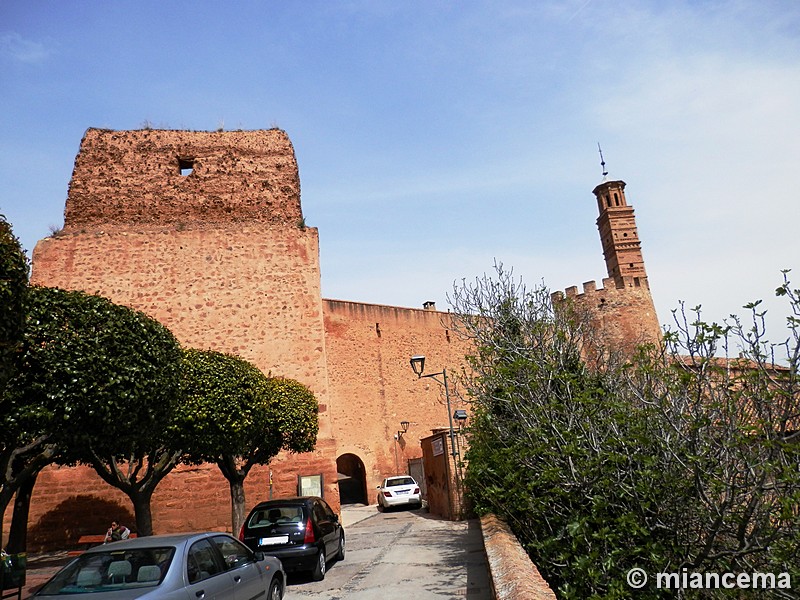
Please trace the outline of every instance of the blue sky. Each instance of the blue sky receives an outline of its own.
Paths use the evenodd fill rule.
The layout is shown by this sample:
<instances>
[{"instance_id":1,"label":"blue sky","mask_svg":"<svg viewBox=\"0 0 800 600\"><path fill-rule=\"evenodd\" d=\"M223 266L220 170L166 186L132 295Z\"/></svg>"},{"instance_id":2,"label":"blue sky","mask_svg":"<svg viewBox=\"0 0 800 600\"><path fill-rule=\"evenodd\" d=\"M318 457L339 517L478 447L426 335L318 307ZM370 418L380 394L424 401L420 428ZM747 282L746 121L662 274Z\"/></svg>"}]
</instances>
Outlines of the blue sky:
<instances>
[{"instance_id":1,"label":"blue sky","mask_svg":"<svg viewBox=\"0 0 800 600\"><path fill-rule=\"evenodd\" d=\"M323 296L330 298L416 307L431 299L443 310L453 282L490 272L496 258L532 285L544 281L553 291L606 276L591 191L602 178L596 143L601 142L611 178L626 180L628 200L635 208L645 261L661 323L667 323L680 301L703 306L706 319L719 321L751 300L765 298L773 316L785 315L785 307L770 300L784 268L795 268L795 284L800 284L800 7L795 0L724 1L437 1L419 2L347 1L133 2L1 0L0 11L0 206L27 250L60 224L75 156L86 128L136 129L148 122L157 127L194 130L283 128L290 136L298 158L306 222L320 231Z\"/></svg>"}]
</instances>

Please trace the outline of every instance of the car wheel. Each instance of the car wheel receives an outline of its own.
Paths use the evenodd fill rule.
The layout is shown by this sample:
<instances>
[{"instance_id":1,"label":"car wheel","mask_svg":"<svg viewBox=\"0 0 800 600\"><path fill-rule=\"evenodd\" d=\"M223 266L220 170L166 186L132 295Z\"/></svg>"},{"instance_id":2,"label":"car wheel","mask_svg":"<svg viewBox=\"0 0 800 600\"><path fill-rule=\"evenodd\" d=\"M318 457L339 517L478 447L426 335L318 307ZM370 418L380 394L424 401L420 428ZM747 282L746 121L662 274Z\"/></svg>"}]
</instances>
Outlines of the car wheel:
<instances>
[{"instance_id":1,"label":"car wheel","mask_svg":"<svg viewBox=\"0 0 800 600\"><path fill-rule=\"evenodd\" d=\"M280 581L273 579L270 585L267 600L282 600L283 596L283 588Z\"/></svg>"},{"instance_id":2,"label":"car wheel","mask_svg":"<svg viewBox=\"0 0 800 600\"><path fill-rule=\"evenodd\" d=\"M340 533L339 544L338 553L337 551L336 560L340 561L344 560L345 556L345 538L343 533Z\"/></svg>"},{"instance_id":3,"label":"car wheel","mask_svg":"<svg viewBox=\"0 0 800 600\"><path fill-rule=\"evenodd\" d=\"M312 573L312 579L315 581L320 581L324 579L326 570L326 560L325 553L324 549L319 552L316 565Z\"/></svg>"}]
</instances>

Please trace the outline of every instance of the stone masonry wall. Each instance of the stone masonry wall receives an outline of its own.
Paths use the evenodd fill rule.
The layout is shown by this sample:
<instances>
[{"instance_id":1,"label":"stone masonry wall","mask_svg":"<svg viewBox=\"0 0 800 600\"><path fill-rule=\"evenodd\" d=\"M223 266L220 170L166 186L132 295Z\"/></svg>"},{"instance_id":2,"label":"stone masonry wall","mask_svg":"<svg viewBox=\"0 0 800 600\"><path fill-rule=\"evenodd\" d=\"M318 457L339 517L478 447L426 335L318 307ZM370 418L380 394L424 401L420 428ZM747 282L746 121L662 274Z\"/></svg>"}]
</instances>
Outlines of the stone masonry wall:
<instances>
[{"instance_id":1,"label":"stone masonry wall","mask_svg":"<svg viewBox=\"0 0 800 600\"><path fill-rule=\"evenodd\" d=\"M320 284L318 233L300 222L299 183L293 151L286 135L279 131L214 133L146 131L124 132L89 130L84 138L71 183L63 232L39 242L33 253L32 283L101 294L113 301L142 311L166 325L184 346L239 354L270 375L291 377L307 385L319 399L320 425L316 452L280 457L273 461L273 492L284 496L297 494L297 474L323 474L325 496L335 508L339 503L335 461L337 447L331 436L327 365ZM172 473L159 487L153 501L155 531L184 530L190 520L196 528L220 528L231 521L227 485L211 465ZM43 472L32 499L31 523L48 522L68 496L114 498L115 492L106 486L98 487L91 472L79 477L61 468ZM261 493L248 497L248 507L265 496L269 471L254 475L250 486ZM193 159L194 170L188 175L180 175L178 159ZM189 497L184 482L193 482Z\"/></svg>"},{"instance_id":2,"label":"stone masonry wall","mask_svg":"<svg viewBox=\"0 0 800 600\"><path fill-rule=\"evenodd\" d=\"M459 520L470 517L471 510L466 497L463 481L466 470L465 455L468 449L468 438L459 430L454 428L454 435L451 441L448 428L439 428L436 432L422 440L428 507L430 514L451 520ZM452 453L455 446L455 455Z\"/></svg>"},{"instance_id":3,"label":"stone masonry wall","mask_svg":"<svg viewBox=\"0 0 800 600\"><path fill-rule=\"evenodd\" d=\"M111 520L116 519L135 530L135 522L130 500L120 491L103 482L90 467L52 467L45 468L38 478L29 516L28 552L76 548L80 535L105 533ZM230 531L231 515L229 485L215 465L204 464L196 466L180 466L158 485L152 501L154 533L165 533L203 530ZM319 441L315 452L298 455L281 454L268 466L255 466L245 481L246 506L248 510L257 503L270 498L269 471L273 472L272 496L276 498L297 495L297 475L311 475L323 472L327 484L333 476L329 469L330 459L336 452L331 439ZM10 506L3 520L7 530L12 514ZM336 486L326 485L326 497L329 501Z\"/></svg>"},{"instance_id":4,"label":"stone masonry wall","mask_svg":"<svg viewBox=\"0 0 800 600\"><path fill-rule=\"evenodd\" d=\"M32 283L96 293L144 312L167 326L185 346L235 353L252 362L264 372L294 378L306 384L319 396L326 394L327 383L318 262L317 230L313 229L288 229L249 224L212 229L153 230L107 233L68 234L39 241L33 255Z\"/></svg>"},{"instance_id":5,"label":"stone masonry wall","mask_svg":"<svg viewBox=\"0 0 800 600\"><path fill-rule=\"evenodd\" d=\"M493 596L496 600L556 600L556 596L530 559L506 523L494 515L488 514L481 517L481 526L492 586Z\"/></svg>"},{"instance_id":6,"label":"stone masonry wall","mask_svg":"<svg viewBox=\"0 0 800 600\"><path fill-rule=\"evenodd\" d=\"M158 130L120 131L89 129L83 138L70 185L65 214L64 232L105 230L135 226L184 226L190 223L206 227L221 223L249 221L297 224L302 218L298 169L292 145L286 133L278 129L257 131L197 132ZM191 165L191 174L182 175L181 166Z\"/></svg>"},{"instance_id":7,"label":"stone masonry wall","mask_svg":"<svg viewBox=\"0 0 800 600\"><path fill-rule=\"evenodd\" d=\"M320 403L320 428L317 453L290 457L280 456L273 463L275 494L296 495L296 474L324 474L326 498L338 507L335 464L336 450L331 435L325 350L319 283L317 233L315 229L289 229L249 224L236 227L177 231L156 230L132 232L66 234L39 242L34 253L32 282L96 293L140 310L165 324L184 346L235 353L254 363L264 372L296 379L312 388ZM213 467L192 470L192 509L197 527L218 528L230 522L228 487ZM178 482L187 475L172 474L160 486L154 498L154 526L157 531L174 531L187 527L186 488ZM43 473L32 502L31 523L44 518L63 498L52 494L53 487ZM263 492L248 497L248 507L265 496L266 483L253 474L251 482ZM92 493L107 494L106 485ZM86 493L79 487L75 487L72 495Z\"/></svg>"},{"instance_id":8,"label":"stone masonry wall","mask_svg":"<svg viewBox=\"0 0 800 600\"><path fill-rule=\"evenodd\" d=\"M376 503L375 489L384 477L395 473L395 435L403 419L410 422L409 430L397 442L399 470L405 474L408 459L422 456L420 440L430 435L431 430L449 425L443 387L430 378L417 379L410 366L409 360L412 355L426 354L426 373L435 373L447 368L450 376L451 409L468 408L460 397L456 376L463 365L468 346L448 329L449 314L433 310L409 309L325 299L324 308L333 431L339 454L354 453L364 462L370 503Z\"/></svg>"},{"instance_id":9,"label":"stone masonry wall","mask_svg":"<svg viewBox=\"0 0 800 600\"><path fill-rule=\"evenodd\" d=\"M583 283L583 293L579 294L575 285L566 289L566 294L557 291L553 295L554 304L568 299L587 309L605 345L630 353L638 343L658 343L661 333L655 308L646 278L624 278L622 287L617 287L614 278L603 278L603 288L597 288L594 281Z\"/></svg>"}]
</instances>

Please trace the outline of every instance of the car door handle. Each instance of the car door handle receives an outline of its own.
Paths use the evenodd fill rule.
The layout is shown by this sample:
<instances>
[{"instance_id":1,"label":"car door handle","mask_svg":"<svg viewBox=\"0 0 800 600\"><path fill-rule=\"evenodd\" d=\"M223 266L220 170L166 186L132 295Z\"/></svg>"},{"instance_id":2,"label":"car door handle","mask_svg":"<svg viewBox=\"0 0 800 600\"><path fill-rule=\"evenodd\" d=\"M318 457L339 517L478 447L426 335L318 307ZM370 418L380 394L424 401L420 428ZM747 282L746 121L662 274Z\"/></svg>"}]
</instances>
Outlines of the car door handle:
<instances>
[{"instance_id":1,"label":"car door handle","mask_svg":"<svg viewBox=\"0 0 800 600\"><path fill-rule=\"evenodd\" d=\"M239 575L233 577L235 583L240 583L241 579L241 576L237 576Z\"/></svg>"},{"instance_id":2,"label":"car door handle","mask_svg":"<svg viewBox=\"0 0 800 600\"><path fill-rule=\"evenodd\" d=\"M204 590L198 590L195 595L199 598L203 598L205 595L205 594Z\"/></svg>"}]
</instances>

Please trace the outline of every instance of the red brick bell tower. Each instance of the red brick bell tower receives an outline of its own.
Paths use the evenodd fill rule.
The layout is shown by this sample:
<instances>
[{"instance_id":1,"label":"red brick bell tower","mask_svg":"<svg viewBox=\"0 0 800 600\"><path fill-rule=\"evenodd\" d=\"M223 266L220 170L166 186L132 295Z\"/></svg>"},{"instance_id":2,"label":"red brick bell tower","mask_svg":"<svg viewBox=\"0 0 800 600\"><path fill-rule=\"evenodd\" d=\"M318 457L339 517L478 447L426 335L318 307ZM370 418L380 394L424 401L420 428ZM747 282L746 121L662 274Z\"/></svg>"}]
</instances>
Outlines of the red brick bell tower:
<instances>
[{"instance_id":1,"label":"red brick bell tower","mask_svg":"<svg viewBox=\"0 0 800 600\"><path fill-rule=\"evenodd\" d=\"M638 236L633 207L628 205L625 196L625 181L605 181L594 188L593 193L597 200L599 212L597 223L609 277L614 279L618 286L622 286L627 278L638 279L638 285L646 285L647 277L641 250L641 243Z\"/></svg>"},{"instance_id":2,"label":"red brick bell tower","mask_svg":"<svg viewBox=\"0 0 800 600\"><path fill-rule=\"evenodd\" d=\"M628 205L625 194L625 182L620 180L609 181L601 151L601 164L603 168L603 181L593 189L599 212L597 223L608 274L602 281L602 287L597 287L595 281L584 282L581 294L576 285L566 288L565 293L557 292L553 294L553 301L558 306L566 301L584 307L592 320L599 344L607 349L629 353L633 352L640 343L658 343L662 335L650 290L635 219L633 206Z\"/></svg>"}]
</instances>

